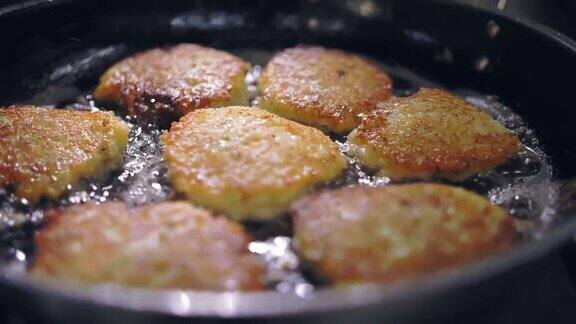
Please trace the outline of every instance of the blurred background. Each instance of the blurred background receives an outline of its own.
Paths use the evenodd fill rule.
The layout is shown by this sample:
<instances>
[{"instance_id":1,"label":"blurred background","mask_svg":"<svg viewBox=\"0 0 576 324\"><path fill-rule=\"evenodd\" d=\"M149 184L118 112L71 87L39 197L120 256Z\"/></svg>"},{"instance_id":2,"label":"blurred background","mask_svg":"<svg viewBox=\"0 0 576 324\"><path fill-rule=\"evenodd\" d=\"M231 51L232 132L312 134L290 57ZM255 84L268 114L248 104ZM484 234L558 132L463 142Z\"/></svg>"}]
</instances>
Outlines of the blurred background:
<instances>
[{"instance_id":1,"label":"blurred background","mask_svg":"<svg viewBox=\"0 0 576 324\"><path fill-rule=\"evenodd\" d=\"M490 8L504 11L505 13L526 18L540 23L557 30L576 39L576 0L455 0L457 1L470 4L477 6Z\"/></svg>"},{"instance_id":2,"label":"blurred background","mask_svg":"<svg viewBox=\"0 0 576 324\"><path fill-rule=\"evenodd\" d=\"M452 0L460 2L482 7L500 10L513 16L517 16L529 19L540 23L557 30L576 39L576 0Z\"/></svg>"}]
</instances>

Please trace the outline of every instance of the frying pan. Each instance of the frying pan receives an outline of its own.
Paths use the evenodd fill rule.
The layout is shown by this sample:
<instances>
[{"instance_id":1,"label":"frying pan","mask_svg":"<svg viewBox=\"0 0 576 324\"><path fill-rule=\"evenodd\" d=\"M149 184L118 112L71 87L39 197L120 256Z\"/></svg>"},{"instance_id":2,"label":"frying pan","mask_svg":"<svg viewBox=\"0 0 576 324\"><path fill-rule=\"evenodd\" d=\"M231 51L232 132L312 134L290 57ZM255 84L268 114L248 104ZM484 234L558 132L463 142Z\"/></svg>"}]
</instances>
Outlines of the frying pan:
<instances>
[{"instance_id":1,"label":"frying pan","mask_svg":"<svg viewBox=\"0 0 576 324\"><path fill-rule=\"evenodd\" d=\"M450 2L430 0L265 1L259 0L233 1L111 1L37 1L24 2L0 9L0 35L3 46L0 52L0 104L29 101L51 104L60 104L77 96L75 89L93 87L99 74L112 63L136 50L181 42L195 42L221 48L256 47L276 49L302 43L310 43L342 48L387 59L432 79L448 89L472 89L480 93L498 95L500 101L513 108L536 133L554 168L555 185L560 195L555 218L538 239L523 243L503 256L498 256L462 268L456 271L418 280L412 284L366 285L343 288L321 288L308 296L270 291L251 293L227 293L141 290L110 286L91 287L40 282L2 268L0 272L0 303L37 322L153 322L171 320L223 321L227 319L283 322L293 320L304 322L381 322L387 320L395 323L428 319L480 303L519 285L522 275L576 233L575 186L571 180L576 174L576 146L573 121L576 117L573 76L576 71L576 42L552 30L493 12Z\"/></svg>"}]
</instances>

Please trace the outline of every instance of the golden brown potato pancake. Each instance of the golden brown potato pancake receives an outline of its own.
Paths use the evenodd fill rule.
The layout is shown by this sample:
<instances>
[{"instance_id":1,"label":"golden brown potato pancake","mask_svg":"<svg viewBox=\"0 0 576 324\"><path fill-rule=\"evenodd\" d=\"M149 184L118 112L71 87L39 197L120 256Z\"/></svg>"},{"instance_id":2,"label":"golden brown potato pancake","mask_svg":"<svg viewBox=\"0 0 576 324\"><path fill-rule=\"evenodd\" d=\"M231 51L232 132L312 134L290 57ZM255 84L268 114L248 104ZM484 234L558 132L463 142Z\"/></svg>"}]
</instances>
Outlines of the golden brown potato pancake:
<instances>
[{"instance_id":1,"label":"golden brown potato pancake","mask_svg":"<svg viewBox=\"0 0 576 324\"><path fill-rule=\"evenodd\" d=\"M84 178L95 178L105 175L108 171L118 168L122 162L123 153L128 141L129 126L109 112L98 111L92 112L42 108L31 106L13 106L6 108L0 108L0 187L14 186L18 197L24 198L33 203L37 202L41 197L58 198L69 186L74 186Z\"/></svg>"},{"instance_id":2,"label":"golden brown potato pancake","mask_svg":"<svg viewBox=\"0 0 576 324\"><path fill-rule=\"evenodd\" d=\"M381 103L389 99L391 95L392 82L388 76L376 65L358 56L338 50L328 49L320 47L298 47L284 50L273 57L262 72L258 87L260 92L259 107L289 119L308 125L335 132L349 132L361 122L359 115L368 113L373 110Z\"/></svg>"},{"instance_id":3,"label":"golden brown potato pancake","mask_svg":"<svg viewBox=\"0 0 576 324\"><path fill-rule=\"evenodd\" d=\"M79 205L56 211L51 215L49 223L42 229L37 237L39 252L32 270L34 274L90 283L104 283L109 282L138 287L210 290L253 290L262 288L262 266L257 256L250 254L247 248L249 237L240 225L221 216L215 216L209 212L185 202L165 202L130 208L123 202L109 202L99 205L91 204Z\"/></svg>"},{"instance_id":4,"label":"golden brown potato pancake","mask_svg":"<svg viewBox=\"0 0 576 324\"><path fill-rule=\"evenodd\" d=\"M440 269L462 264L494 254L512 245L515 238L515 232L512 218L503 210L477 194L455 187L433 184L409 184L378 187L346 187L316 194L297 203L292 214L294 221L295 243L302 256L317 266L322 273L335 283L374 282L387 282L430 273Z\"/></svg>"},{"instance_id":5,"label":"golden brown potato pancake","mask_svg":"<svg viewBox=\"0 0 576 324\"><path fill-rule=\"evenodd\" d=\"M215 107L248 103L248 95L244 78L250 65L237 57L223 51L192 44L181 44L169 49L152 49L127 58L112 66L101 76L99 85L94 92L95 98L125 106L131 115L146 116L156 116L166 120L172 120L198 108Z\"/></svg>"},{"instance_id":6,"label":"golden brown potato pancake","mask_svg":"<svg viewBox=\"0 0 576 324\"><path fill-rule=\"evenodd\" d=\"M318 130L280 117L260 109L236 106L222 108L197 110L186 115L178 122L173 123L170 131L161 138L164 148L164 158L167 164L170 178L176 191L182 193L193 203L224 212L235 219L267 219L277 216L287 209L292 200L316 184L330 181L339 175L345 164L345 159L340 153L336 144Z\"/></svg>"},{"instance_id":7,"label":"golden brown potato pancake","mask_svg":"<svg viewBox=\"0 0 576 324\"><path fill-rule=\"evenodd\" d=\"M382 109L370 113L360 125L349 135L348 142L351 146L350 153L358 157L369 168L380 170L381 175L396 179L403 178L426 178L439 177L454 180L461 180L467 177L493 168L503 163L512 154L517 152L522 147L518 137L490 116L463 100L445 91L424 88L410 97L392 99L383 105Z\"/></svg>"}]
</instances>

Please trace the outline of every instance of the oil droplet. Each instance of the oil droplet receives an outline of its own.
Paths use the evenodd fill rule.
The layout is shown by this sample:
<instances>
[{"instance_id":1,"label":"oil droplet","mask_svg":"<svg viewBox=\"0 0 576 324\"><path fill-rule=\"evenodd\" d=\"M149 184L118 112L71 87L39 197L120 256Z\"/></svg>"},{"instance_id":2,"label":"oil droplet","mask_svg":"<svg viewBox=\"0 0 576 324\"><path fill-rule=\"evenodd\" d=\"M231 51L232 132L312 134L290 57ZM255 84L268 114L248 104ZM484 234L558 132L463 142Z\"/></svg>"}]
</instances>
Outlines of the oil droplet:
<instances>
[{"instance_id":1,"label":"oil droplet","mask_svg":"<svg viewBox=\"0 0 576 324\"><path fill-rule=\"evenodd\" d=\"M487 23L487 33L490 38L494 38L498 35L500 31L500 27L495 21L491 20L490 19Z\"/></svg>"},{"instance_id":2,"label":"oil droplet","mask_svg":"<svg viewBox=\"0 0 576 324\"><path fill-rule=\"evenodd\" d=\"M475 69L480 72L484 72L489 66L490 62L488 58L485 56L483 56L476 60L475 65Z\"/></svg>"}]
</instances>

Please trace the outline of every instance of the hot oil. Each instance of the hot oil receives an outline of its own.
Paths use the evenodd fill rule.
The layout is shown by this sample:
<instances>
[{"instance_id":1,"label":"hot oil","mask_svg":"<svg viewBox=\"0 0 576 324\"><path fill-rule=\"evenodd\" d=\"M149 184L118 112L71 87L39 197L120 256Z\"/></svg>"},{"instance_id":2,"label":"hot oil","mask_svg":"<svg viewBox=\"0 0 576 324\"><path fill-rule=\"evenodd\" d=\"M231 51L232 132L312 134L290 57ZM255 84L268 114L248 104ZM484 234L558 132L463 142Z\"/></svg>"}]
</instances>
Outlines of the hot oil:
<instances>
[{"instance_id":1,"label":"hot oil","mask_svg":"<svg viewBox=\"0 0 576 324\"><path fill-rule=\"evenodd\" d=\"M162 132L155 125L124 116L125 121L132 124L122 169L100 182L86 182L70 190L57 202L44 201L37 207L28 206L27 202L18 199L8 190L0 190L0 247L5 265L16 271L24 271L33 261L35 250L33 234L42 224L46 210L89 202L101 203L112 200L124 201L132 205L137 205L173 199L175 196L166 177L166 168L163 162L159 139ZM557 194L551 178L552 170L539 146L536 136L512 110L501 103L497 97L481 95L468 90L451 89L457 94L491 115L519 135L524 145L520 153L513 156L503 165L491 171L470 178L460 183L451 183L479 193L506 209L523 224L519 230L525 240L538 239L546 229L547 225L555 220L554 207ZM248 247L250 251L261 256L267 266L268 287L281 291L290 291L304 297L309 295L316 285L325 283L302 263L292 245L290 219L285 215L275 222L262 224L244 224L256 239ZM74 83L67 86L47 87L48 91L36 94L31 101L43 98L43 104L53 105L59 108L82 110L94 110L104 106L94 101L88 90L81 94ZM440 87L440 85L392 62L378 62L394 81L396 96L405 96L416 92L419 87ZM367 186L381 186L399 183L373 173L355 159L351 159L340 179L330 184L331 188L357 184ZM257 104L257 91L256 84L262 68L272 55L272 51L257 49L244 48L231 51L254 64L246 79L253 106ZM345 143L346 137L332 136L344 153L350 149ZM68 98L73 94L77 97L74 101Z\"/></svg>"}]
</instances>

